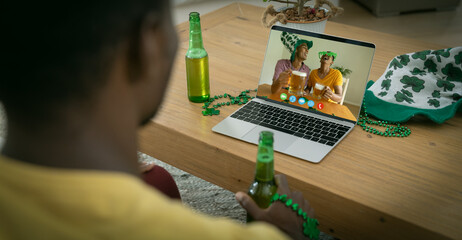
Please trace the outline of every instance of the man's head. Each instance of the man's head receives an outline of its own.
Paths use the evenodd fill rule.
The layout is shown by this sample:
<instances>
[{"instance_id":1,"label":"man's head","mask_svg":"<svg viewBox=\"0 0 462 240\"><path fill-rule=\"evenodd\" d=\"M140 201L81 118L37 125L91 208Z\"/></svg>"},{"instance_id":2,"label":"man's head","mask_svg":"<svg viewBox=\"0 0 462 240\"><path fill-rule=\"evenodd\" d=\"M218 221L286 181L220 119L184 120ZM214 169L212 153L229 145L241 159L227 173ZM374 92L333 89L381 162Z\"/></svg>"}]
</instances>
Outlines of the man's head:
<instances>
[{"instance_id":1,"label":"man's head","mask_svg":"<svg viewBox=\"0 0 462 240\"><path fill-rule=\"evenodd\" d=\"M309 49L306 43L301 43L297 48L295 52L295 57L303 61L307 59L308 52L309 54Z\"/></svg>"},{"instance_id":2,"label":"man's head","mask_svg":"<svg viewBox=\"0 0 462 240\"><path fill-rule=\"evenodd\" d=\"M70 108L83 107L90 107L108 83L109 79L115 77L127 79L137 94L137 114L140 122L148 119L156 110L162 98L169 75L176 46L176 37L171 22L168 1L141 0L137 1L103 1L78 1L64 2L58 5L54 2L32 1L26 3L19 1L9 1L2 4L0 16L2 24L2 33L3 37L0 49L1 55L0 101L4 103L8 118L13 121L27 123L24 119L29 118L45 122L59 117L62 113ZM124 76L112 76L116 62L124 62L119 67L125 69Z\"/></svg>"},{"instance_id":3,"label":"man's head","mask_svg":"<svg viewBox=\"0 0 462 240\"><path fill-rule=\"evenodd\" d=\"M324 64L330 66L334 63L335 59L337 56L337 54L333 52L329 51L325 51L323 52L319 52L318 55L319 55L320 61L322 65Z\"/></svg>"},{"instance_id":4,"label":"man's head","mask_svg":"<svg viewBox=\"0 0 462 240\"><path fill-rule=\"evenodd\" d=\"M307 54L309 49L313 46L313 42L301 38L295 34L287 32L282 32L280 38L282 43L287 49L290 53L291 55L291 59L289 59L293 62L294 61L296 56L299 57L298 54L300 54L299 50L304 47L300 47L303 45L305 46L306 54ZM301 55L303 59L302 61L307 59L306 58L305 53L302 53Z\"/></svg>"},{"instance_id":5,"label":"man's head","mask_svg":"<svg viewBox=\"0 0 462 240\"><path fill-rule=\"evenodd\" d=\"M307 55L309 51L309 49L313 46L313 42L311 41L300 39L298 39L295 44L294 49L294 50L291 55L291 59L292 63L294 61L296 57L303 61L307 59Z\"/></svg>"}]
</instances>

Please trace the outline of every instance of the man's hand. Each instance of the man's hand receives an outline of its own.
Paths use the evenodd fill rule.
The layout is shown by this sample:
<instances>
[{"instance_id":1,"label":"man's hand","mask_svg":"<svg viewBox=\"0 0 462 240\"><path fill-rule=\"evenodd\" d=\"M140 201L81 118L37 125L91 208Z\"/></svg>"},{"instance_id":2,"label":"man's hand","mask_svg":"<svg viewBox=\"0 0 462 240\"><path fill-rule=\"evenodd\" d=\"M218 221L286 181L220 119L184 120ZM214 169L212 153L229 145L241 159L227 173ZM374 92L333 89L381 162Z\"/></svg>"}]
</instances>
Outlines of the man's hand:
<instances>
[{"instance_id":1,"label":"man's hand","mask_svg":"<svg viewBox=\"0 0 462 240\"><path fill-rule=\"evenodd\" d=\"M309 239L303 233L303 218L297 214L283 203L279 201L275 202L267 209L260 209L250 196L242 192L236 192L236 199L245 210L257 221L264 221L274 225L294 239ZM285 194L295 203L299 204L299 208L300 208L307 213L309 217L314 218L314 210L310 205L308 201L304 199L301 192L292 192L289 188L285 175L276 175L275 179L278 186L278 194Z\"/></svg>"},{"instance_id":2,"label":"man's hand","mask_svg":"<svg viewBox=\"0 0 462 240\"><path fill-rule=\"evenodd\" d=\"M279 76L277 80L277 83L280 88L288 87L290 77L292 74L292 70L290 69L285 70L287 71L282 72Z\"/></svg>"},{"instance_id":3,"label":"man's hand","mask_svg":"<svg viewBox=\"0 0 462 240\"><path fill-rule=\"evenodd\" d=\"M290 76L292 75L292 71L291 69L287 69L286 71L280 73L278 79L274 80L271 87L271 91L273 94L284 88L288 87Z\"/></svg>"},{"instance_id":4,"label":"man's hand","mask_svg":"<svg viewBox=\"0 0 462 240\"><path fill-rule=\"evenodd\" d=\"M324 90L323 97L323 98L332 100L332 101L336 102L340 102L342 97L341 92L342 91L341 86L336 86L336 92L338 91L339 93L334 93L330 87L328 86L326 86Z\"/></svg>"},{"instance_id":5,"label":"man's hand","mask_svg":"<svg viewBox=\"0 0 462 240\"><path fill-rule=\"evenodd\" d=\"M332 98L334 94L330 87L328 86L326 86L324 90L323 98L324 97L326 99L332 99Z\"/></svg>"}]
</instances>

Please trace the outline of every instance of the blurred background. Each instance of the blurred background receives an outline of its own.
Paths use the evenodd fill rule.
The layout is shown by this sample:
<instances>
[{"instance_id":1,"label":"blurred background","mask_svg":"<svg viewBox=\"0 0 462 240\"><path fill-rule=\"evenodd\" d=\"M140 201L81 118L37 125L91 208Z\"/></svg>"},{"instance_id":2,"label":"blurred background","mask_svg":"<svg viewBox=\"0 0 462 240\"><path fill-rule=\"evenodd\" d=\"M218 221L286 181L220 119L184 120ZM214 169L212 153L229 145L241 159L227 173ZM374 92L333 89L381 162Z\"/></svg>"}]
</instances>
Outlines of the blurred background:
<instances>
[{"instance_id":1,"label":"blurred background","mask_svg":"<svg viewBox=\"0 0 462 240\"><path fill-rule=\"evenodd\" d=\"M336 5L344 8L345 12L340 16L329 21L337 22L382 32L418 39L423 41L435 43L448 47L462 46L462 14L460 4L460 0L408 0L404 1L394 0L330 0ZM202 15L235 2L239 2L264 7L273 4L277 10L279 6L286 6L285 4L276 2L264 2L262 0L173 0L172 5L175 24L187 21L189 12L193 11L197 11ZM307 5L314 5L314 0L307 3Z\"/></svg>"}]
</instances>

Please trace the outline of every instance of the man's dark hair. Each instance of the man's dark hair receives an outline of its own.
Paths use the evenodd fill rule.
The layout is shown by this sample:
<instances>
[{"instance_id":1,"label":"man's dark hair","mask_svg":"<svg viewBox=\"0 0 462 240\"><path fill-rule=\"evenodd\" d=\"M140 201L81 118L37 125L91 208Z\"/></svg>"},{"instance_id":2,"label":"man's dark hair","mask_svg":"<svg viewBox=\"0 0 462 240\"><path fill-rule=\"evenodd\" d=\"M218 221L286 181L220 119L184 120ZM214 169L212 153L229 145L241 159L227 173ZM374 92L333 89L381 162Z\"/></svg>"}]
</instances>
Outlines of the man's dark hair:
<instances>
[{"instance_id":1,"label":"man's dark hair","mask_svg":"<svg viewBox=\"0 0 462 240\"><path fill-rule=\"evenodd\" d=\"M0 5L0 16L2 39L0 50L0 101L4 103L7 113L19 116L26 116L31 113L38 114L48 114L58 107L65 107L70 101L88 98L101 86L105 83L108 68L112 63L114 57L116 45L123 40L129 40L139 33L142 19L149 13L157 14L161 18L166 16L161 12L168 10L168 1L164 0L130 0L122 1L118 0L76 1L3 1ZM133 62L137 60L136 51L132 54Z\"/></svg>"}]
</instances>

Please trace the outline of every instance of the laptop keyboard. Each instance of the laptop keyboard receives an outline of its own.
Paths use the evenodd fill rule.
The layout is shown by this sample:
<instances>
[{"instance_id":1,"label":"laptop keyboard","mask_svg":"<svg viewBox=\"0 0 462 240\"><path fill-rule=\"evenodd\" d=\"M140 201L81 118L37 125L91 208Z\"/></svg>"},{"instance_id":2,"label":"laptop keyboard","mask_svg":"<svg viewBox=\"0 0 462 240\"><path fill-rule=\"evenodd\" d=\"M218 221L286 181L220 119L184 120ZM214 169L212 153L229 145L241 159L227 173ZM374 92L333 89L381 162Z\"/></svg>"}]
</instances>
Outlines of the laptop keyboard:
<instances>
[{"instance_id":1,"label":"laptop keyboard","mask_svg":"<svg viewBox=\"0 0 462 240\"><path fill-rule=\"evenodd\" d=\"M343 125L298 113L253 101L251 101L230 116L231 117L265 127L283 132L323 144L333 146L346 132L349 129Z\"/></svg>"}]
</instances>

